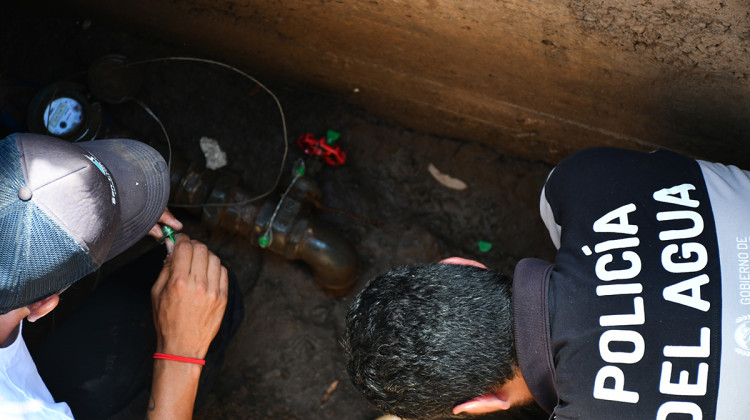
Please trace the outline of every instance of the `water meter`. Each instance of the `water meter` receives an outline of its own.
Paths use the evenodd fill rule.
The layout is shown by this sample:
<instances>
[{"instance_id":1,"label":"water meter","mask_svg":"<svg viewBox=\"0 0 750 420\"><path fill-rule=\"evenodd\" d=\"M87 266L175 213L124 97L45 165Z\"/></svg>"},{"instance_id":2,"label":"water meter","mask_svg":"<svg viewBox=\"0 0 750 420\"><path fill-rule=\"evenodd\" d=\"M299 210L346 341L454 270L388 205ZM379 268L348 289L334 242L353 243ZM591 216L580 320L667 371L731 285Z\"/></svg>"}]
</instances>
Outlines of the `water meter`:
<instances>
[{"instance_id":1,"label":"water meter","mask_svg":"<svg viewBox=\"0 0 750 420\"><path fill-rule=\"evenodd\" d=\"M80 86L72 82L65 81L53 84L41 89L32 100L28 111L27 122L30 132L49 135L75 142L79 141L92 140L98 133L101 126L102 116L101 106L97 103L91 103L83 93Z\"/></svg>"}]
</instances>

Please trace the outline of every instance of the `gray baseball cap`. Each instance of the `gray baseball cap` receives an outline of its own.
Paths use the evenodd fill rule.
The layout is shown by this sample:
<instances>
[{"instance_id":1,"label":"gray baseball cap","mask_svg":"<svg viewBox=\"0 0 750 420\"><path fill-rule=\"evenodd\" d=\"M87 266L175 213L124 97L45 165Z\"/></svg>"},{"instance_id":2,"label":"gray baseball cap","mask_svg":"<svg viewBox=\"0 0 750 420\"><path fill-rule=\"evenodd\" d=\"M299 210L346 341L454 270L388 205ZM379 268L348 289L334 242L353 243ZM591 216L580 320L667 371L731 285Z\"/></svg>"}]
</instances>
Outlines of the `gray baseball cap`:
<instances>
[{"instance_id":1,"label":"gray baseball cap","mask_svg":"<svg viewBox=\"0 0 750 420\"><path fill-rule=\"evenodd\" d=\"M39 134L13 134L0 141L0 314L25 306L61 290L95 270L142 238L158 220L165 209L169 195L169 171L166 163L157 151L142 142L126 139L113 139L74 143Z\"/></svg>"}]
</instances>

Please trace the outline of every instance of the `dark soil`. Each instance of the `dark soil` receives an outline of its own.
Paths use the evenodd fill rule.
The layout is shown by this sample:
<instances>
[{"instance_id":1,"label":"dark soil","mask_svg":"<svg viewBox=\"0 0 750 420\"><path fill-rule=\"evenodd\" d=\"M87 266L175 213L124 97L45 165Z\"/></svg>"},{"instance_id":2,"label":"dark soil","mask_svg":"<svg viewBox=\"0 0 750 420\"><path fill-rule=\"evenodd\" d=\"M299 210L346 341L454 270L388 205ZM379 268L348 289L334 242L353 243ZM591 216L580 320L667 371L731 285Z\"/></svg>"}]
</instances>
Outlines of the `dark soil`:
<instances>
[{"instance_id":1,"label":"dark soil","mask_svg":"<svg viewBox=\"0 0 750 420\"><path fill-rule=\"evenodd\" d=\"M263 81L279 98L285 112L291 144L285 174L302 154L293 141L306 132L321 138L329 128L342 133L338 143L348 156L344 166L323 168L315 178L323 192L322 207L314 212L315 218L347 239L359 259L357 281L348 295L331 298L319 287L306 264L263 250L242 235L201 224L200 218L176 208L175 213L187 224L187 233L204 241L239 274L247 315L229 351L219 380L196 419L318 419L371 420L379 415L356 393L347 377L339 342L347 309L354 295L371 277L400 264L430 262L453 255L477 259L489 266L510 274L517 260L524 257L552 258L553 250L538 214L538 197L550 165L522 160L476 143L413 132L328 95L302 86L288 86L280 74L277 79ZM142 84L134 94L160 118L171 140L174 154L190 160L203 160L198 141L203 135L216 139L229 157L228 171L237 175L241 186L254 195L273 186L284 150L279 112L269 95L245 78L225 68L204 63L167 61L139 66ZM120 54L131 60L172 56L211 57L203 52L145 37L116 25L84 16L49 15L36 11L5 9L0 16L0 109L0 135L26 130L26 113L33 96L45 86L67 78L81 84L82 91L89 92L87 71L96 60L108 54ZM101 137L125 135L155 144L164 138L155 121L133 102L102 105L105 114ZM427 170L430 164L469 185L465 190L450 189L437 182ZM478 250L479 240L493 244L488 252Z\"/></svg>"}]
</instances>

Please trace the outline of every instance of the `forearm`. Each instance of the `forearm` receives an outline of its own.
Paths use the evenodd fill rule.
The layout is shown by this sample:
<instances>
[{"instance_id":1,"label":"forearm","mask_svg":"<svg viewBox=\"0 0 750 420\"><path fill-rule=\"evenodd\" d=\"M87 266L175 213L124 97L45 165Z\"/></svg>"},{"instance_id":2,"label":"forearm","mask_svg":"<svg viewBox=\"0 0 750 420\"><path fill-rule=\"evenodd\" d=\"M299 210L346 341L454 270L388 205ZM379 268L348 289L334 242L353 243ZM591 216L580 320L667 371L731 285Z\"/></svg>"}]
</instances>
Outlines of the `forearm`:
<instances>
[{"instance_id":1,"label":"forearm","mask_svg":"<svg viewBox=\"0 0 750 420\"><path fill-rule=\"evenodd\" d=\"M202 369L201 365L159 359L154 361L154 365L151 396L145 417L150 420L175 419L176 420L191 419L200 375Z\"/></svg>"},{"instance_id":2,"label":"forearm","mask_svg":"<svg viewBox=\"0 0 750 420\"><path fill-rule=\"evenodd\" d=\"M180 235L176 241L174 251L167 259L163 268L152 289L152 300L157 342L156 352L161 354L154 362L154 370L151 399L147 413L148 419L191 419L202 366L193 362L204 359L211 342L219 329L227 302L228 279L227 272L218 258L199 242L190 240L186 235ZM161 359L165 355L177 356L184 361Z\"/></svg>"}]
</instances>

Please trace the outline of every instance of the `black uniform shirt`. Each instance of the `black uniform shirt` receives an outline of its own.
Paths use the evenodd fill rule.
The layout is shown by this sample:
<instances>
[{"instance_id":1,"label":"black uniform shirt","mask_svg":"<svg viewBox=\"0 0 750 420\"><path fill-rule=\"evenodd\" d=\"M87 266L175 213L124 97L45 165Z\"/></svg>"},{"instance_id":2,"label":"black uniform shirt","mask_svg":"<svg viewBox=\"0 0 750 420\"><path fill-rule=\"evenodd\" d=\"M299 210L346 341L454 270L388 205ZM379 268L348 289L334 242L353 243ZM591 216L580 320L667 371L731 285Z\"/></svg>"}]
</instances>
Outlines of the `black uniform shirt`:
<instances>
[{"instance_id":1,"label":"black uniform shirt","mask_svg":"<svg viewBox=\"0 0 750 420\"><path fill-rule=\"evenodd\" d=\"M514 325L520 368L537 402L560 419L740 419L750 415L750 401L744 388L750 384L750 252L750 177L739 168L689 159L667 151L647 153L599 147L576 153L557 166L546 183L540 209L558 250L553 266L537 260L520 261L514 277Z\"/></svg>"}]
</instances>

